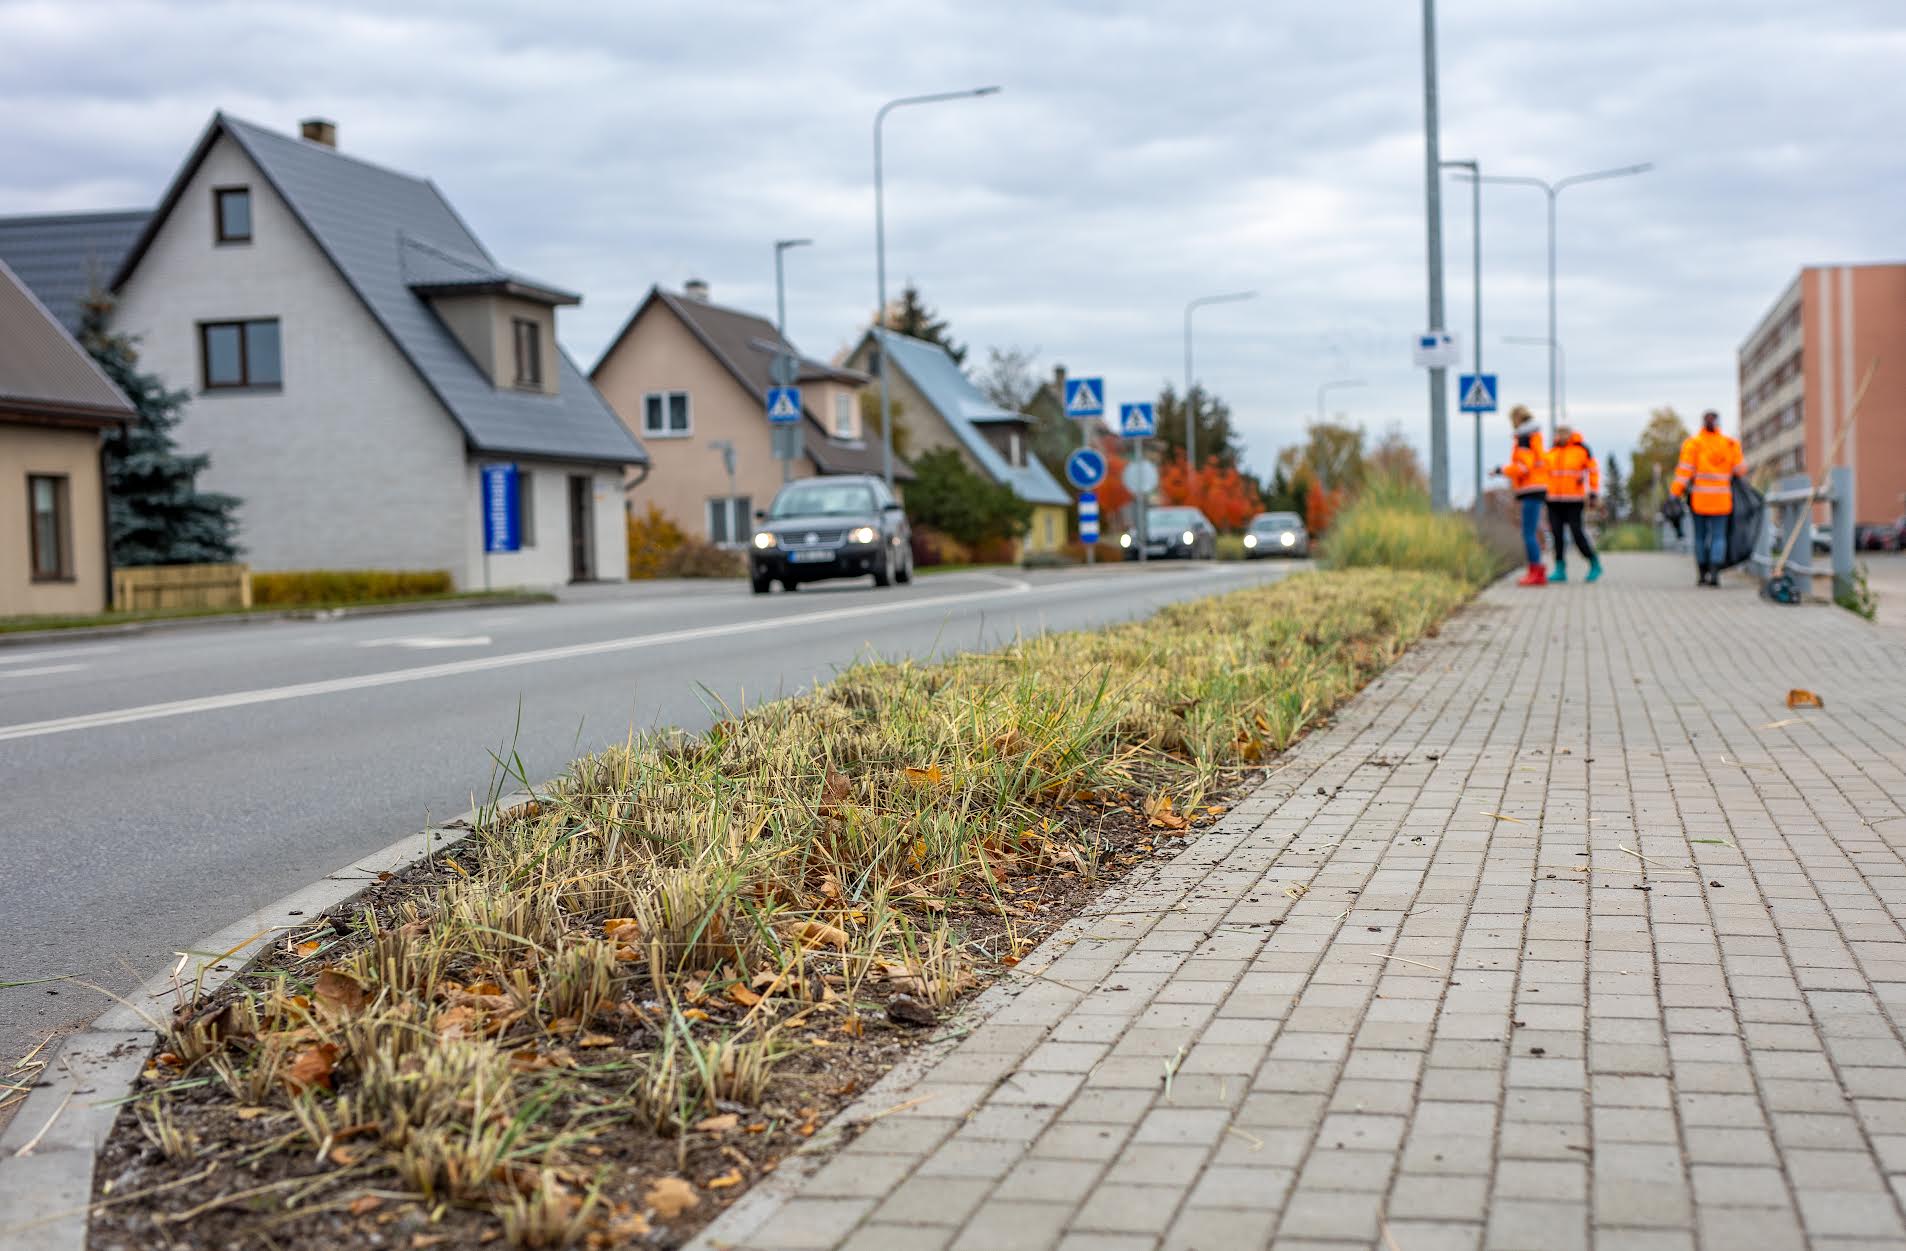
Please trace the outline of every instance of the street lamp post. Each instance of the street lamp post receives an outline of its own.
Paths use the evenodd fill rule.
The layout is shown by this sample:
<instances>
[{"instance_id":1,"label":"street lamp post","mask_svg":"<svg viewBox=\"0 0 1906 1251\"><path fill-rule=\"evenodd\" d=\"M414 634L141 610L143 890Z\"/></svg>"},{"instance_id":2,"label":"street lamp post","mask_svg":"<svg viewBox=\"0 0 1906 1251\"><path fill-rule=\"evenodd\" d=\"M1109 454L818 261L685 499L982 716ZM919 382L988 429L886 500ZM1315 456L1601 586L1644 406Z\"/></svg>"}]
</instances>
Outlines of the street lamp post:
<instances>
[{"instance_id":1,"label":"street lamp post","mask_svg":"<svg viewBox=\"0 0 1906 1251\"><path fill-rule=\"evenodd\" d=\"M1440 162L1442 168L1467 169L1471 175L1472 194L1473 330L1473 374L1480 379L1482 372L1482 307L1481 288L1480 165L1476 159L1447 159ZM1483 493L1482 457L1482 414L1479 410L1474 413L1474 441L1475 509L1480 515Z\"/></svg>"},{"instance_id":2,"label":"street lamp post","mask_svg":"<svg viewBox=\"0 0 1906 1251\"><path fill-rule=\"evenodd\" d=\"M1325 421L1325 398L1327 391L1335 389L1361 387L1367 385L1366 381L1361 379L1339 379L1325 382L1319 385L1317 389L1317 420L1320 425Z\"/></svg>"},{"instance_id":3,"label":"street lamp post","mask_svg":"<svg viewBox=\"0 0 1906 1251\"><path fill-rule=\"evenodd\" d=\"M1192 403L1192 392L1194 384L1193 355L1192 314L1198 308L1210 305L1255 299L1256 291L1242 291L1194 298L1186 304L1183 317L1184 340L1185 391L1183 398L1186 426L1186 455L1188 470L1193 475L1197 473L1195 413Z\"/></svg>"},{"instance_id":4,"label":"street lamp post","mask_svg":"<svg viewBox=\"0 0 1906 1251\"><path fill-rule=\"evenodd\" d=\"M1537 336L1504 336L1502 341L1506 344L1521 346L1553 347L1552 357L1557 362L1557 375L1559 382L1560 420L1566 423L1568 419L1568 411L1566 405L1566 356L1563 344L1559 341Z\"/></svg>"},{"instance_id":5,"label":"street lamp post","mask_svg":"<svg viewBox=\"0 0 1906 1251\"><path fill-rule=\"evenodd\" d=\"M1428 273L1428 330L1435 334L1445 331L1441 204L1441 171L1434 0L1422 0L1422 35L1426 186L1426 253ZM1449 507L1447 401L1446 370L1439 364L1429 369L1430 430L1429 467L1431 508L1443 512Z\"/></svg>"},{"instance_id":6,"label":"street lamp post","mask_svg":"<svg viewBox=\"0 0 1906 1251\"><path fill-rule=\"evenodd\" d=\"M876 198L876 239L878 300L874 325L875 364L879 382L880 417L883 433L883 473L890 489L894 481L894 453L884 335L887 305L884 230L884 194L882 148L882 128L888 113L898 108L997 94L1001 89L998 85L978 88L897 98L882 105L876 112L873 130L874 177Z\"/></svg>"},{"instance_id":7,"label":"street lamp post","mask_svg":"<svg viewBox=\"0 0 1906 1251\"><path fill-rule=\"evenodd\" d=\"M778 355L783 353L793 363L793 353L787 342L785 327L785 293L783 255L789 249L813 244L810 238L775 240L774 249L777 318ZM792 457L782 456L783 483L791 480ZM786 379L776 378L776 382L782 385L792 385L792 377Z\"/></svg>"},{"instance_id":8,"label":"street lamp post","mask_svg":"<svg viewBox=\"0 0 1906 1251\"><path fill-rule=\"evenodd\" d=\"M1458 177L1473 177L1479 182L1537 187L1545 193L1547 201L1547 257L1549 344L1549 434L1553 440L1557 419L1558 378L1555 346L1557 337L1556 246L1556 219L1557 201L1561 192L1577 184L1642 174L1653 169L1652 161L1573 175L1551 181L1530 176L1462 175Z\"/></svg>"}]
</instances>

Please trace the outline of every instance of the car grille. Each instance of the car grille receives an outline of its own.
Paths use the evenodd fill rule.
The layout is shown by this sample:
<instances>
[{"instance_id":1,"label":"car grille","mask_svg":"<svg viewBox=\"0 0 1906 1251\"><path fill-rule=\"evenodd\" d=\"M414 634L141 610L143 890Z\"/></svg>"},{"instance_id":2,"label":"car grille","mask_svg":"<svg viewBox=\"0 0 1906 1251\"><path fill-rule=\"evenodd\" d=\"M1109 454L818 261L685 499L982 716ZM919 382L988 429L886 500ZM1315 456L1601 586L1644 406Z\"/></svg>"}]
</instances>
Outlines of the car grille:
<instances>
[{"instance_id":1,"label":"car grille","mask_svg":"<svg viewBox=\"0 0 1906 1251\"><path fill-rule=\"evenodd\" d=\"M824 528L816 527L809 529L794 529L777 532L781 546L791 549L840 547L844 542L847 530L841 528Z\"/></svg>"}]
</instances>

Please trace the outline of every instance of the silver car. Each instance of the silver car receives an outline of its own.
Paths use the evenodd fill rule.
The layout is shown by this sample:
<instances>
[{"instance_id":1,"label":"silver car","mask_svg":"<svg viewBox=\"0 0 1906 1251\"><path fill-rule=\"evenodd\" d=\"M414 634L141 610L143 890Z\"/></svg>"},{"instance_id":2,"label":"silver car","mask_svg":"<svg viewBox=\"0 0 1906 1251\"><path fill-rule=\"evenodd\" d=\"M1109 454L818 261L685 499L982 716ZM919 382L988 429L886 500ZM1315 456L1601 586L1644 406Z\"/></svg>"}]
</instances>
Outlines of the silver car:
<instances>
[{"instance_id":1,"label":"silver car","mask_svg":"<svg viewBox=\"0 0 1906 1251\"><path fill-rule=\"evenodd\" d=\"M1307 557L1309 553L1309 536L1303 521L1297 514L1289 512L1262 513L1252 519L1243 538L1246 559L1269 557Z\"/></svg>"}]
</instances>

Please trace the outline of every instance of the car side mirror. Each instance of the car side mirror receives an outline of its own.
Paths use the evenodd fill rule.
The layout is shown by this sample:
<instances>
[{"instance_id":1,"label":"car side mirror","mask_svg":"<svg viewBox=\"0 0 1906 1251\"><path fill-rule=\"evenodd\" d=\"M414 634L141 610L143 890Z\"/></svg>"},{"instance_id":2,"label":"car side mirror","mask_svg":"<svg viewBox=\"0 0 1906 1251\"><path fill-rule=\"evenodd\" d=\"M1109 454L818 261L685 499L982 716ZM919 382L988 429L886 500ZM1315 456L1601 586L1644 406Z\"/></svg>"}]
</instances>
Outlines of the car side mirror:
<instances>
[{"instance_id":1,"label":"car side mirror","mask_svg":"<svg viewBox=\"0 0 1906 1251\"><path fill-rule=\"evenodd\" d=\"M902 505L898 503L890 503L883 506L882 512L887 513L902 513L904 510Z\"/></svg>"}]
</instances>

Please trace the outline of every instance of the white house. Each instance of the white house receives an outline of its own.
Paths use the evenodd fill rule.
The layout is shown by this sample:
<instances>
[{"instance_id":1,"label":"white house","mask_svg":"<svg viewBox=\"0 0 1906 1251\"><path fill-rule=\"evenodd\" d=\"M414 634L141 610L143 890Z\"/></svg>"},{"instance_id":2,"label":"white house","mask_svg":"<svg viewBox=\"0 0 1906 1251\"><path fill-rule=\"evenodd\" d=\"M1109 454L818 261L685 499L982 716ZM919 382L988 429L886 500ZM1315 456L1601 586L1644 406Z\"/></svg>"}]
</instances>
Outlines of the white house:
<instances>
[{"instance_id":1,"label":"white house","mask_svg":"<svg viewBox=\"0 0 1906 1251\"><path fill-rule=\"evenodd\" d=\"M296 138L216 114L113 276L114 326L139 337L143 365L192 397L177 435L183 449L212 455L200 485L242 498L240 540L253 569L450 569L460 587L541 585L626 577L624 470L647 463L646 451L556 342L556 310L580 297L499 267L432 183L339 153L333 124L307 121ZM485 555L482 470L500 462L517 466L521 550Z\"/></svg>"}]
</instances>

